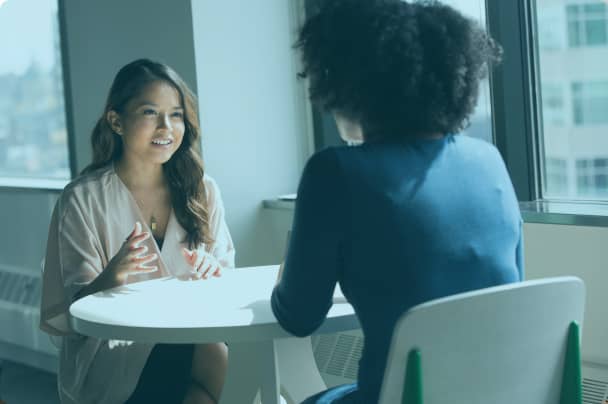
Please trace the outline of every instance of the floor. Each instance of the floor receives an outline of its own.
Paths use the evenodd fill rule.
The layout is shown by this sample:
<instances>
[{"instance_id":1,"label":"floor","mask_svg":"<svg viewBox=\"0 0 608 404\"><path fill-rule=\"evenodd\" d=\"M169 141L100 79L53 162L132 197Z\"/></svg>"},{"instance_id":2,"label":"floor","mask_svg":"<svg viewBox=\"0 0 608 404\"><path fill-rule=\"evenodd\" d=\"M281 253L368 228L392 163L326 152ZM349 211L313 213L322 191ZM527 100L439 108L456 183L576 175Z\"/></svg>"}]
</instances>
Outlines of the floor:
<instances>
[{"instance_id":1,"label":"floor","mask_svg":"<svg viewBox=\"0 0 608 404\"><path fill-rule=\"evenodd\" d=\"M59 402L56 385L56 375L19 364L7 361L3 361L1 365L0 376L0 401L3 400L7 404L59 404Z\"/></svg>"},{"instance_id":2,"label":"floor","mask_svg":"<svg viewBox=\"0 0 608 404\"><path fill-rule=\"evenodd\" d=\"M60 404L57 392L56 383L56 375L20 364L7 361L2 362L0 366L0 403L13 404ZM285 398L281 397L281 404L286 404Z\"/></svg>"}]
</instances>

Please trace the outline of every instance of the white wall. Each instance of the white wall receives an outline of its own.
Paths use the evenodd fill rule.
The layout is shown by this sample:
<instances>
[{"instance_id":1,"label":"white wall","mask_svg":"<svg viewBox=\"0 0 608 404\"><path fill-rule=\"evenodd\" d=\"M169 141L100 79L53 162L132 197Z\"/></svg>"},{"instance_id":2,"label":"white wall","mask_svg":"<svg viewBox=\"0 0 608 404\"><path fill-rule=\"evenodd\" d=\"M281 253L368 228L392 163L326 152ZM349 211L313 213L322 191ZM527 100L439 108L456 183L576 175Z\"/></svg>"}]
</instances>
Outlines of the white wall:
<instances>
[{"instance_id":1,"label":"white wall","mask_svg":"<svg viewBox=\"0 0 608 404\"><path fill-rule=\"evenodd\" d=\"M303 84L296 80L296 57L292 47L298 19L295 0L271 0L257 1L224 0L220 1L193 1L192 6L200 114L203 133L203 152L207 172L216 179L222 191L227 213L227 221L236 244L237 266L277 263L281 258L285 235L273 231L272 216L260 206L262 201L281 194L295 192L304 159L308 155Z\"/></svg>"},{"instance_id":2,"label":"white wall","mask_svg":"<svg viewBox=\"0 0 608 404\"><path fill-rule=\"evenodd\" d=\"M582 347L583 353L583 359L608 364L608 228L539 224L528 223L524 225L526 278L530 279L553 276L570 275L578 276L585 282L587 295Z\"/></svg>"}]
</instances>

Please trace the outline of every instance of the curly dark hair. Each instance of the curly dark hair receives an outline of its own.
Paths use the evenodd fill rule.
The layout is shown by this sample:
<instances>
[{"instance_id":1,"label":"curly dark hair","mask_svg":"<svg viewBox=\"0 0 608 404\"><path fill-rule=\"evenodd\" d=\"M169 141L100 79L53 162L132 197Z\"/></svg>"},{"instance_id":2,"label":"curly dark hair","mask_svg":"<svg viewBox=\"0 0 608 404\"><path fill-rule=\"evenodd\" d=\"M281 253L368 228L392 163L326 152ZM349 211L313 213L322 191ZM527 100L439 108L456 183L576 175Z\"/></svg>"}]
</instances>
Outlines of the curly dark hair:
<instances>
[{"instance_id":1,"label":"curly dark hair","mask_svg":"<svg viewBox=\"0 0 608 404\"><path fill-rule=\"evenodd\" d=\"M82 175L119 160L122 155L122 138L111 130L107 117L108 112L112 110L123 114L129 101L135 97L150 83L160 81L167 83L178 92L184 111L185 132L182 143L170 160L162 166L168 181L172 204L177 220L186 232L186 241L191 249L202 243L210 244L214 241L211 237L208 208L206 204L207 191L203 181L204 171L199 149L200 129L196 97L183 80L172 68L165 64L147 59L138 59L122 67L114 79L102 114L93 130L91 137L93 152L93 162L83 169Z\"/></svg>"},{"instance_id":2,"label":"curly dark hair","mask_svg":"<svg viewBox=\"0 0 608 404\"><path fill-rule=\"evenodd\" d=\"M490 67L500 61L503 49L475 22L450 7L431 0L409 3L399 0L325 0L317 3L317 7L304 24L295 47L301 51L303 67L300 77L309 77L310 99L325 109L335 112L361 124L366 140L391 137L402 138L415 135L457 133L468 126L470 115L476 106L480 81L487 76Z\"/></svg>"}]
</instances>

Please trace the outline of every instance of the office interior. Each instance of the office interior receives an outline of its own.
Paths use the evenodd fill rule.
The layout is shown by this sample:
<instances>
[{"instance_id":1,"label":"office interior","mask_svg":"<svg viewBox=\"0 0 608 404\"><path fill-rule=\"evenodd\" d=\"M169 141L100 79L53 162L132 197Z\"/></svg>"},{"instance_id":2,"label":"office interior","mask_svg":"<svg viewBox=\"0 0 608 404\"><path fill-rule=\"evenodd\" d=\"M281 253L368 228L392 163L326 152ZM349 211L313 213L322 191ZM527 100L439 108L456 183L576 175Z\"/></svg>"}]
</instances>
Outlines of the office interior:
<instances>
[{"instance_id":1,"label":"office interior","mask_svg":"<svg viewBox=\"0 0 608 404\"><path fill-rule=\"evenodd\" d=\"M61 71L55 78L62 81L65 110L65 139L61 141L69 160L64 177L0 175L0 360L53 375L57 368L57 349L37 327L41 269L51 212L63 186L91 161L90 132L103 106L112 77L119 67L141 56L169 63L197 93L202 132L202 151L205 168L219 184L226 209L226 219L236 246L237 268L280 263L293 214L293 202L278 197L295 192L304 163L315 150L334 143L330 121L308 103L305 83L297 78L299 62L292 46L306 11L305 0L170 0L107 0L101 1L43 0L53 4ZM603 67L608 59L608 5L602 0L453 0L485 24L506 49L503 65L494 72L480 102L486 102L489 113L487 140L495 142L504 157L520 200L524 222L526 279L574 275L585 281L587 295L582 340L583 390L591 404L603 404L608 397L608 298L606 293L608 252L608 193L601 190L608 178L602 164L608 157L608 141L604 135L608 118L593 115L602 105L608 117L608 73ZM362 335L356 332L312 338L327 385L355 380ZM0 145L9 148L12 135L0 119ZM332 365L333 350L347 351L349 359L340 365ZM3 13L22 0L0 0L0 22ZM587 83L598 83L586 102ZM9 387L0 382L0 398ZM28 158L26 153L13 158L18 161ZM30 6L31 15L42 11ZM14 25L29 25L26 20Z\"/></svg>"}]
</instances>

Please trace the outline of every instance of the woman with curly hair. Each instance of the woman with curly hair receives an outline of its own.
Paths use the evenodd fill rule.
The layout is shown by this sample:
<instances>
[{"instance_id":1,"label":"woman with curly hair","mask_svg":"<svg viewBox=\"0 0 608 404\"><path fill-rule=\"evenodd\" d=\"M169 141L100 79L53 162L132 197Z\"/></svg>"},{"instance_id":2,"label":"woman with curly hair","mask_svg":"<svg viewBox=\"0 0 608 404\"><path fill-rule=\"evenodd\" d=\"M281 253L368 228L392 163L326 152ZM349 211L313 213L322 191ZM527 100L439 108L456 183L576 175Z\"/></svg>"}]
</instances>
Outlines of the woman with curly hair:
<instances>
[{"instance_id":1,"label":"woman with curly hair","mask_svg":"<svg viewBox=\"0 0 608 404\"><path fill-rule=\"evenodd\" d=\"M93 162L65 188L55 207L50 227L44 269L41 308L41 328L48 333L62 337L59 366L59 395L63 404L108 403L218 403L227 365L227 347L223 344L180 345L164 344L146 344L129 341L103 340L76 334L69 325L69 306L76 299L104 290L134 282L166 276L173 276L184 279L204 279L221 275L222 269L234 267L234 248L224 217L224 209L219 190L213 179L204 173L199 153L199 128L195 97L175 71L163 64L141 58L121 68L114 80L102 115L92 133Z\"/></svg>"},{"instance_id":2,"label":"woman with curly hair","mask_svg":"<svg viewBox=\"0 0 608 404\"><path fill-rule=\"evenodd\" d=\"M309 399L305 403L377 403L393 329L398 318L411 307L425 301L452 294L521 280L523 276L522 245L522 221L513 187L499 152L489 143L461 135L476 104L480 80L487 76L489 68L500 59L501 48L475 23L452 8L436 2L407 3L397 0L325 0L303 25L297 45L303 57L303 76L309 79L311 99L334 114L342 137L359 145L328 148L312 156L305 167L298 190L293 227L282 274L272 296L272 308L283 328L297 336L310 335L323 321L332 303L332 295L337 282L357 313L365 339L357 383L328 390Z\"/></svg>"}]
</instances>

